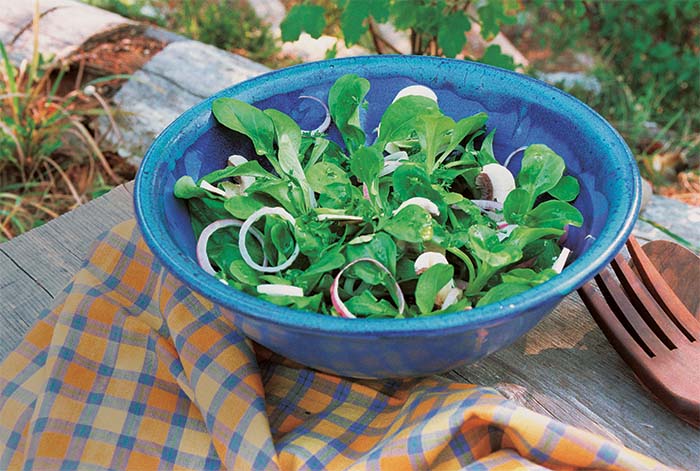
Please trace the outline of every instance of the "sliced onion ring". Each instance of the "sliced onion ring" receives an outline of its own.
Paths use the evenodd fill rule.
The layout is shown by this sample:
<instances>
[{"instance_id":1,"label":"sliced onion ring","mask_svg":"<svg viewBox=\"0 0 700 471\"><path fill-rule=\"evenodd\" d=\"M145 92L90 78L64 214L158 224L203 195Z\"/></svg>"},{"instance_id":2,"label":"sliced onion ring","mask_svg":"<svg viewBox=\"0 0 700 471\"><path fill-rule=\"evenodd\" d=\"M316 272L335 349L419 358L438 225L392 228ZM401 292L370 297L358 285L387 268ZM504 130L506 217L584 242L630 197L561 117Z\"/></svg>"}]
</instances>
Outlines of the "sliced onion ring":
<instances>
[{"instance_id":1,"label":"sliced onion ring","mask_svg":"<svg viewBox=\"0 0 700 471\"><path fill-rule=\"evenodd\" d=\"M368 262L373 264L387 274L393 284L393 290L398 302L398 311L399 315L403 314L405 307L405 302L402 290L399 285L395 280L390 271L386 267L376 260L371 258L366 257L354 260L345 266L335 277L330 288L330 295L333 306L342 318L357 318L347 307L340 297L338 291L339 285L339 281L344 272L355 264L362 262Z\"/></svg>"},{"instance_id":2,"label":"sliced onion ring","mask_svg":"<svg viewBox=\"0 0 700 471\"><path fill-rule=\"evenodd\" d=\"M303 297L304 293L302 288L296 286L277 284L263 284L257 286L256 289L258 293L263 294L274 296L280 296Z\"/></svg>"},{"instance_id":3,"label":"sliced onion ring","mask_svg":"<svg viewBox=\"0 0 700 471\"><path fill-rule=\"evenodd\" d=\"M557 273L561 273L565 265L569 255L571 252L569 248L563 247L560 254L553 264L552 269Z\"/></svg>"},{"instance_id":4,"label":"sliced onion ring","mask_svg":"<svg viewBox=\"0 0 700 471\"><path fill-rule=\"evenodd\" d=\"M477 199L473 200L469 200L481 209L486 211L503 210L503 203L501 202L489 200L480 200Z\"/></svg>"},{"instance_id":5,"label":"sliced onion ring","mask_svg":"<svg viewBox=\"0 0 700 471\"><path fill-rule=\"evenodd\" d=\"M281 271L291 266L299 254L300 250L298 243L295 243L295 247L293 252L289 258L283 263L273 267L261 265L252 260L246 246L245 242L248 231L253 232L254 228L252 226L256 221L264 216L271 215L276 215L289 222L294 226L296 221L292 215L282 208L278 207L264 207L259 209L249 216L242 224L239 236L239 248L242 258L251 268L264 273L273 273Z\"/></svg>"},{"instance_id":6,"label":"sliced onion ring","mask_svg":"<svg viewBox=\"0 0 700 471\"><path fill-rule=\"evenodd\" d=\"M203 270L209 274L215 276L216 272L213 268L210 262L206 251L209 239L214 232L221 228L233 226L241 228L244 222L234 219L222 219L213 222L206 226L201 233L198 239L196 247L196 255L198 263ZM263 245L264 241L262 234L256 229L252 228L251 233L261 246ZM263 262L263 266L267 266L267 259L264 255ZM239 239L242 237L239 233Z\"/></svg>"},{"instance_id":7,"label":"sliced onion ring","mask_svg":"<svg viewBox=\"0 0 700 471\"><path fill-rule=\"evenodd\" d=\"M503 166L507 168L509 165L512 158L518 153L527 149L527 146L522 146L512 151L509 155L505 160L503 164Z\"/></svg>"},{"instance_id":8,"label":"sliced onion ring","mask_svg":"<svg viewBox=\"0 0 700 471\"><path fill-rule=\"evenodd\" d=\"M329 110L327 106L323 101L316 97L307 95L299 96L299 99L309 99L315 101L321 105L324 109L325 113L325 117L322 123L316 128L312 130L305 132L316 133L322 133L326 131L330 125L331 121L331 118Z\"/></svg>"}]
</instances>

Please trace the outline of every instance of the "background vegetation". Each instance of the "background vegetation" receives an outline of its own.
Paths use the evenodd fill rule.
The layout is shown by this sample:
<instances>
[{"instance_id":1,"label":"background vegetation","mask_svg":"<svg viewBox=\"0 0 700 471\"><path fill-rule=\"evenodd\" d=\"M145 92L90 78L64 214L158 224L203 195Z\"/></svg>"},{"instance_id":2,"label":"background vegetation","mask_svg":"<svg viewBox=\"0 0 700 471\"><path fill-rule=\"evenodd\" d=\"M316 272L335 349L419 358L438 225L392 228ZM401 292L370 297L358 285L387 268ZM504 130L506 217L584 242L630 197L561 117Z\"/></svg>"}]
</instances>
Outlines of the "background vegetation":
<instances>
[{"instance_id":1,"label":"background vegetation","mask_svg":"<svg viewBox=\"0 0 700 471\"><path fill-rule=\"evenodd\" d=\"M387 22L409 35L412 53L463 57L513 69L516 64L495 45L478 52L464 34L477 24L485 41L502 31L531 62L524 72L539 77L543 72L568 71L595 78L599 86L560 85L600 112L622 133L638 159L643 174L661 192L700 206L700 0L282 0L289 12L282 24L282 40L293 41L304 31L315 37L328 33L349 45L359 44L376 53L396 53L396 47L376 32L378 23ZM0 47L0 241L15 236L103 192L126 178L115 173L89 125L93 117L109 110L108 102L65 66L35 54L30 64L12 65ZM244 0L83 0L129 17L144 21L246 56L276 69L296 62L280 53L281 42Z\"/></svg>"}]
</instances>

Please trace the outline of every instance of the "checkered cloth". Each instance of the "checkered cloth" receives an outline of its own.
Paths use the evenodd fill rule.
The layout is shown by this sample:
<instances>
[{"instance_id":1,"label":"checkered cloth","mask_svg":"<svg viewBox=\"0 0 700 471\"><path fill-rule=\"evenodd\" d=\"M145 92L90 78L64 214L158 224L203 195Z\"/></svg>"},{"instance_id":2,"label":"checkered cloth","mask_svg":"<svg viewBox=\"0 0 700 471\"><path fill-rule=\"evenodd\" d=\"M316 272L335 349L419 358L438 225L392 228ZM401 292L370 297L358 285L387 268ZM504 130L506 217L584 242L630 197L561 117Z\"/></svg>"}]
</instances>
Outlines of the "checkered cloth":
<instances>
[{"instance_id":1,"label":"checkered cloth","mask_svg":"<svg viewBox=\"0 0 700 471\"><path fill-rule=\"evenodd\" d=\"M45 312L17 349L2 363L0 375L0 469L137 469L320 470L489 469L594 468L614 470L667 469L655 461L602 438L544 417L504 399L493 389L435 379L396 381L352 381L300 367L252 344L211 304L185 287L162 268L149 251L131 220L103 236L83 267L49 311Z\"/></svg>"}]
</instances>

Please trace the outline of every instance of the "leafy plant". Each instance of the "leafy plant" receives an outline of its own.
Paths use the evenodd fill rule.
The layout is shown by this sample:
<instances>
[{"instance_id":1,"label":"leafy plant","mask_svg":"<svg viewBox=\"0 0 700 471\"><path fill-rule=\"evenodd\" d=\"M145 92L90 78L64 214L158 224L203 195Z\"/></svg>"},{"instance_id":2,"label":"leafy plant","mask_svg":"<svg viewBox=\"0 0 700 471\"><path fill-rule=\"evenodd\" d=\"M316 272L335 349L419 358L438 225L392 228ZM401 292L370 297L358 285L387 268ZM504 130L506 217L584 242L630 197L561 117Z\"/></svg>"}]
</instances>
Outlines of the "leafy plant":
<instances>
[{"instance_id":1,"label":"leafy plant","mask_svg":"<svg viewBox=\"0 0 700 471\"><path fill-rule=\"evenodd\" d=\"M700 0L670 0L662 2L654 2L642 0L632 0L625 2L592 2L588 4L592 35L598 48L604 51L614 71L625 76L627 84L634 90L643 90L648 87L660 89L661 98L655 109L656 114L669 118L679 109L698 110L700 106L700 33Z\"/></svg>"},{"instance_id":2,"label":"leafy plant","mask_svg":"<svg viewBox=\"0 0 700 471\"><path fill-rule=\"evenodd\" d=\"M700 80L700 0L693 0L604 2L583 0L538 0L526 4L524 26L511 29L512 36L518 41L532 42L532 38L539 39L540 45L554 53L533 66L540 67L555 62L561 53L571 58L571 50L585 51L596 60L592 72L600 84L600 90L588 90L578 87L567 90L595 108L619 130L636 155L642 174L657 186L673 184L677 172L700 168Z\"/></svg>"},{"instance_id":3,"label":"leafy plant","mask_svg":"<svg viewBox=\"0 0 700 471\"><path fill-rule=\"evenodd\" d=\"M334 6L322 1L306 1L291 8L281 26L283 41L295 41L302 31L317 39L329 25L339 17L339 28L347 46L360 43L368 34L377 53L398 51L379 31L377 23L391 22L398 30L410 32L411 54L454 57L464 52L467 45L466 34L476 22L481 28L481 35L486 39L491 39L499 32L501 25L514 23L520 6L518 0L491 0L484 2L467 0L336 0ZM499 46L490 46L480 60L496 65L514 69L513 59L502 53Z\"/></svg>"},{"instance_id":4,"label":"leafy plant","mask_svg":"<svg viewBox=\"0 0 700 471\"><path fill-rule=\"evenodd\" d=\"M95 82L86 84L85 89L76 88L66 93L60 92L67 68L56 61L48 61L38 53L38 5L34 17L34 50L31 60L16 67L11 63L4 45L0 41L0 240L13 237L85 201L101 171L113 184L119 181L86 125L86 119L101 113L101 106L90 100L88 95L96 93ZM76 165L87 165L81 181L77 181ZM99 172L95 164L102 166Z\"/></svg>"}]
</instances>

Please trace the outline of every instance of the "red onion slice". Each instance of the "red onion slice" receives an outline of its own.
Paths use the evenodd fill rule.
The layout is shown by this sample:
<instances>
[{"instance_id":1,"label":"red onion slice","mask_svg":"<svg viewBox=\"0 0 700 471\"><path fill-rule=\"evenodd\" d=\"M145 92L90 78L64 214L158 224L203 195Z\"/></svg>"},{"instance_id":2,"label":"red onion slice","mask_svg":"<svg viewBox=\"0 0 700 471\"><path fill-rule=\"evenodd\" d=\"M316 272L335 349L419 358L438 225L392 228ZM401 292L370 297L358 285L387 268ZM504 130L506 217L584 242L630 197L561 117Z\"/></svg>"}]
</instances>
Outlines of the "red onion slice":
<instances>
[{"instance_id":1,"label":"red onion slice","mask_svg":"<svg viewBox=\"0 0 700 471\"><path fill-rule=\"evenodd\" d=\"M298 243L295 243L295 247L291 256L283 263L273 267L261 265L252 260L245 244L245 242L248 231L253 232L254 228L252 226L257 220L267 215L276 215L287 221L294 226L295 222L294 217L281 207L263 207L249 216L242 224L239 236L239 248L242 258L251 268L264 273L273 273L281 271L291 266L299 254L300 250Z\"/></svg>"},{"instance_id":2,"label":"red onion slice","mask_svg":"<svg viewBox=\"0 0 700 471\"><path fill-rule=\"evenodd\" d=\"M314 129L309 131L304 132L317 133L322 133L326 131L330 125L331 121L331 118L329 110L327 106L323 101L316 97L312 96L303 95L298 97L301 99L309 99L318 103L324 108L325 113L325 117L322 123L318 127Z\"/></svg>"},{"instance_id":3,"label":"red onion slice","mask_svg":"<svg viewBox=\"0 0 700 471\"><path fill-rule=\"evenodd\" d=\"M213 268L210 262L206 251L209 239L214 232L222 228L233 226L241 228L244 222L234 219L221 219L213 222L206 226L201 233L198 239L196 247L196 255L198 263L203 270L212 276L216 275L216 271ZM252 228L251 233L261 246L262 246L264 242L262 234L256 229ZM264 255L263 262L263 266L267 266L267 259ZM241 237L240 232L239 234L239 240Z\"/></svg>"},{"instance_id":4,"label":"red onion slice","mask_svg":"<svg viewBox=\"0 0 700 471\"><path fill-rule=\"evenodd\" d=\"M375 259L365 257L354 260L345 266L335 277L330 288L330 295L333 306L340 316L346 318L357 318L347 307L340 297L338 291L339 285L339 281L344 272L355 264L362 262L368 262L373 264L387 274L393 284L393 288L394 294L398 301L398 311L399 315L403 314L405 307L405 302L402 290L388 269Z\"/></svg>"},{"instance_id":5,"label":"red onion slice","mask_svg":"<svg viewBox=\"0 0 700 471\"><path fill-rule=\"evenodd\" d=\"M362 185L362 190L363 198L367 200L370 200L370 197L368 188L366 184L364 182Z\"/></svg>"}]
</instances>

